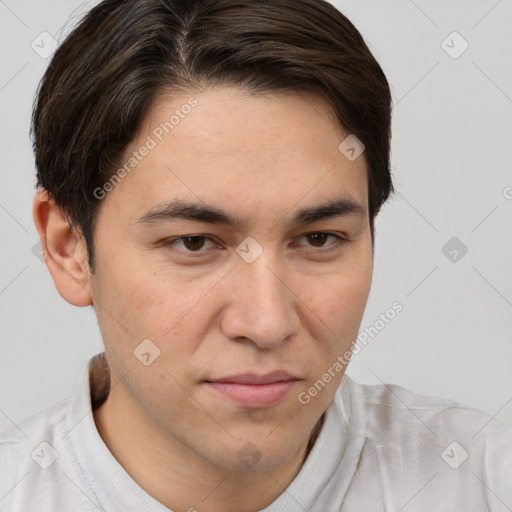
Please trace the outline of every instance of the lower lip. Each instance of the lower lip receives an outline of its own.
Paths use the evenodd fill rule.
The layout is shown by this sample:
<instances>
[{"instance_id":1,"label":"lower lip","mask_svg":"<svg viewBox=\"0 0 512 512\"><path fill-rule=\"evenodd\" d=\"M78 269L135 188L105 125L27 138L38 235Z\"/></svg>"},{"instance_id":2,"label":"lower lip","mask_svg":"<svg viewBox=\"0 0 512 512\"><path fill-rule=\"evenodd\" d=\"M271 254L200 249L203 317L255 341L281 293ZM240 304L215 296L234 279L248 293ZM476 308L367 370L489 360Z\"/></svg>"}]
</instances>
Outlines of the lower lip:
<instances>
[{"instance_id":1,"label":"lower lip","mask_svg":"<svg viewBox=\"0 0 512 512\"><path fill-rule=\"evenodd\" d=\"M293 380L258 385L254 384L224 383L218 382L207 382L206 384L212 389L223 396L228 398L247 408L256 409L270 407L279 403L286 397L294 386L299 381Z\"/></svg>"}]
</instances>

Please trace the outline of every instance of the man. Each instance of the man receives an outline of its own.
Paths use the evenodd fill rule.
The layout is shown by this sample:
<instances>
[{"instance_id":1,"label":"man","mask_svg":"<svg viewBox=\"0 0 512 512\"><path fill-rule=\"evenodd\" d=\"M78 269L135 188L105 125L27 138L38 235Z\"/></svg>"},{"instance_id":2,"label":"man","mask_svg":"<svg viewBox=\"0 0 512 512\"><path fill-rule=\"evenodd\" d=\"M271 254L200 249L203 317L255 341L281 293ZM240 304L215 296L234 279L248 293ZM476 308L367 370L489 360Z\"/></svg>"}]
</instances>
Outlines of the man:
<instances>
[{"instance_id":1,"label":"man","mask_svg":"<svg viewBox=\"0 0 512 512\"><path fill-rule=\"evenodd\" d=\"M94 306L106 350L85 366L73 397L30 419L0 436L0 509L11 511L143 511L254 512L437 510L512 510L512 430L478 411L455 402L417 395L397 386L361 386L345 375L371 286L375 217L393 189L389 170L390 92L385 76L354 26L331 5L321 0L238 1L232 0L105 0L93 9L58 49L41 83L32 120L39 189L34 199L34 218L45 251L47 266L63 299L77 306ZM476 436L474 425L486 425Z\"/></svg>"}]
</instances>

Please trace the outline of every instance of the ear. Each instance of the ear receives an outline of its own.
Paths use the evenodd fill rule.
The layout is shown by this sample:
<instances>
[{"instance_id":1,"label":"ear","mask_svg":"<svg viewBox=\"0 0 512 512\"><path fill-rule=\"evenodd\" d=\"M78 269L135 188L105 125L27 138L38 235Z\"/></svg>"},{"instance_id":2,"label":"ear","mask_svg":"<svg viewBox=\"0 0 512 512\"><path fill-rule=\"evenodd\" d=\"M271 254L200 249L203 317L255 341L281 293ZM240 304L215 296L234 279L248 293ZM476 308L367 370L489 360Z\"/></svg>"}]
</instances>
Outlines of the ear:
<instances>
[{"instance_id":1,"label":"ear","mask_svg":"<svg viewBox=\"0 0 512 512\"><path fill-rule=\"evenodd\" d=\"M69 225L67 220L59 208L44 189L39 189L34 197L33 214L34 220L41 242L46 264L54 281L59 294L69 303L78 306L87 306L92 305L89 282L90 276L85 241Z\"/></svg>"}]
</instances>

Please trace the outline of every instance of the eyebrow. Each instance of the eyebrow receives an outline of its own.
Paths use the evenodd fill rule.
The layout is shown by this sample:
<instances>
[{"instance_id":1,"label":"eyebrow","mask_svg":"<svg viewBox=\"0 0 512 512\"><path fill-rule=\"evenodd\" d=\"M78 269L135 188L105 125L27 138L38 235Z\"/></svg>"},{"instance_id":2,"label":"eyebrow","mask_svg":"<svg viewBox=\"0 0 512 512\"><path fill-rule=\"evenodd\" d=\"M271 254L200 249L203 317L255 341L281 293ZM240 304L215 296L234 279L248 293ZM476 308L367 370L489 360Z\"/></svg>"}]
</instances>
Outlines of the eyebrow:
<instances>
[{"instance_id":1,"label":"eyebrow","mask_svg":"<svg viewBox=\"0 0 512 512\"><path fill-rule=\"evenodd\" d=\"M247 221L232 215L216 207L200 202L193 202L178 200L174 200L161 206L146 212L135 222L149 226L164 223L180 219L212 224L219 224L239 230L247 229ZM326 219L351 215L364 216L366 212L365 208L352 198L343 197L332 199L318 205L304 208L297 210L289 223L291 227L303 225Z\"/></svg>"}]
</instances>

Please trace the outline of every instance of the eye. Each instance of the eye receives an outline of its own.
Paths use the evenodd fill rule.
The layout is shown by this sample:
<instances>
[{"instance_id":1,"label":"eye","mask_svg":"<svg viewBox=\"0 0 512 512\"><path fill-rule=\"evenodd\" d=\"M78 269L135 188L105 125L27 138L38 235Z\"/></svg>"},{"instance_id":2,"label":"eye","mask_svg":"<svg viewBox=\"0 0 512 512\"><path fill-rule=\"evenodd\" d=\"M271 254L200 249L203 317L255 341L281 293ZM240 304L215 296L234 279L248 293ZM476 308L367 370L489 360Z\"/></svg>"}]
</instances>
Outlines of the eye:
<instances>
[{"instance_id":1,"label":"eye","mask_svg":"<svg viewBox=\"0 0 512 512\"><path fill-rule=\"evenodd\" d=\"M214 245L212 240L210 237L202 235L187 235L185 236L177 237L168 239L163 241L162 245L166 246L177 247L181 249L186 252L193 253L197 253L206 252L206 250L201 250L205 246L205 242L207 241Z\"/></svg>"},{"instance_id":2,"label":"eye","mask_svg":"<svg viewBox=\"0 0 512 512\"><path fill-rule=\"evenodd\" d=\"M302 235L301 239L306 238L311 245L309 247L322 249L326 248L329 250L337 248L349 241L345 238L340 236L334 233L326 232L313 232ZM328 244L324 244L329 237L333 238L335 242Z\"/></svg>"}]
</instances>

